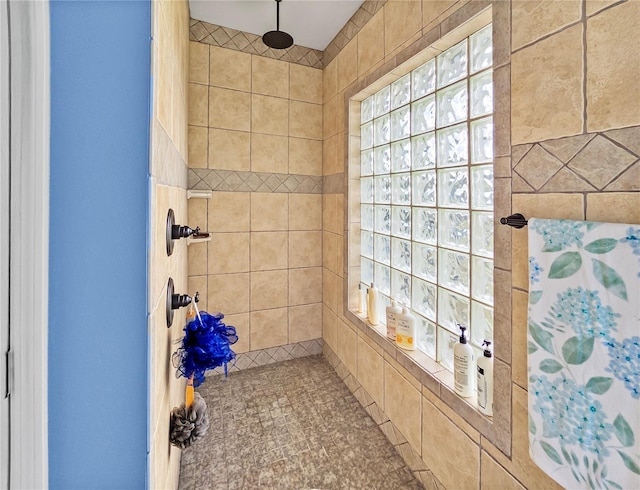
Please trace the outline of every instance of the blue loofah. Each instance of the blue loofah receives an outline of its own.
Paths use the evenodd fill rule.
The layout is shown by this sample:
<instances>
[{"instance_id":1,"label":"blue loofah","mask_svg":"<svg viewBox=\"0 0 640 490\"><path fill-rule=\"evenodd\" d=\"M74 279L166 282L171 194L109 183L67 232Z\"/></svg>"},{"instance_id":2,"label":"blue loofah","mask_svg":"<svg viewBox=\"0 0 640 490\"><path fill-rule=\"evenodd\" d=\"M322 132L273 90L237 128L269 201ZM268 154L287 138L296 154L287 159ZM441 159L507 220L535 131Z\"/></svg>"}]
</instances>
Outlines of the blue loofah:
<instances>
[{"instance_id":1,"label":"blue loofah","mask_svg":"<svg viewBox=\"0 0 640 490\"><path fill-rule=\"evenodd\" d=\"M199 315L191 321L184 327L185 335L182 341L182 346L173 354L173 365L177 368L176 377L183 376L188 379L193 375L194 381L194 387L198 387L205 379L206 371L223 365L227 376L227 364L235 358L235 353L231 350L230 345L236 343L238 339L235 327L225 325L222 321L224 315L220 313L213 315L201 311Z\"/></svg>"}]
</instances>

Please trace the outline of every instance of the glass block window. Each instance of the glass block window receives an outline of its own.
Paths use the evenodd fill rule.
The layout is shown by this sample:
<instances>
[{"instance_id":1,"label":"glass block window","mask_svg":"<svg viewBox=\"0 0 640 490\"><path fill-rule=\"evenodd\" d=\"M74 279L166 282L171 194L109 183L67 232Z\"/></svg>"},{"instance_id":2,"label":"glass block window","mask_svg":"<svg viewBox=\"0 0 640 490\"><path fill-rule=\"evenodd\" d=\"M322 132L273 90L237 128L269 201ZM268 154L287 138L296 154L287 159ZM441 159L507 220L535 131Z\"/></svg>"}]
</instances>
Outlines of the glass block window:
<instances>
[{"instance_id":1,"label":"glass block window","mask_svg":"<svg viewBox=\"0 0 640 490\"><path fill-rule=\"evenodd\" d=\"M411 308L418 321L418 348L453 371L453 346L458 336L457 323L467 325L472 346L479 350L484 338L493 340L493 136L492 40L490 24L361 102L361 151L360 155L361 215L361 281L365 287L373 281L381 292L380 317L384 321L386 308L392 298Z\"/></svg>"}]
</instances>

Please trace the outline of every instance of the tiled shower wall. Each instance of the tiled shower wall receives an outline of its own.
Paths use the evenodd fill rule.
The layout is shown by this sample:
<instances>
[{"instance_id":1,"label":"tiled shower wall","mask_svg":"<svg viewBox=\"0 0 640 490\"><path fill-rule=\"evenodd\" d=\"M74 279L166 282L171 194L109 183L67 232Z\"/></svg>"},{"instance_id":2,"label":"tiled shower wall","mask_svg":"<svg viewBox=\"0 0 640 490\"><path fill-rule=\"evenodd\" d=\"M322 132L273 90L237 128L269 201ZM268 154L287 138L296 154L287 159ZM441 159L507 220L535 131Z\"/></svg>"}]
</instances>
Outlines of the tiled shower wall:
<instances>
[{"instance_id":1,"label":"tiled shower wall","mask_svg":"<svg viewBox=\"0 0 640 490\"><path fill-rule=\"evenodd\" d=\"M345 317L343 287L346 259L343 246L349 231L344 219L347 199L348 132L344 96L354 84L373 83L393 67L489 5L489 1L388 1L340 50L323 70L323 173L324 177L323 214L323 332L326 354L344 380L382 428L389 423L394 435L402 434L404 457L429 486L432 474L448 488L559 488L555 482L537 468L528 455L526 343L527 264L526 231L497 226L495 240L502 253L496 256L496 311L511 327L500 332L501 361L511 382L504 396L510 399L510 454L506 455L460 415L464 402L448 396L446 386L424 382L426 378L392 354ZM494 79L497 93L512 93L496 107L495 125L508 134L495 147L496 208L521 213L528 217L565 218L640 223L640 100L637 87L640 65L630 39L638 39L633 27L640 19L639 2L567 0L562 2L536 1L493 2L493 25L507 41L494 43Z\"/></svg>"},{"instance_id":2,"label":"tiled shower wall","mask_svg":"<svg viewBox=\"0 0 640 490\"><path fill-rule=\"evenodd\" d=\"M189 122L189 189L213 190L211 199L189 199L189 224L213 233L211 241L191 244L188 248L190 295L199 290L202 299L200 307L209 311L223 311L227 323L237 328L239 340L232 348L238 355L234 370L321 352L322 316L322 70L311 67L205 43L191 41L190 46Z\"/></svg>"},{"instance_id":3,"label":"tiled shower wall","mask_svg":"<svg viewBox=\"0 0 640 490\"><path fill-rule=\"evenodd\" d=\"M186 193L187 175L187 110L189 46L188 35L189 10L186 0L159 0L152 3L152 32L153 112L151 132L151 150L150 173L151 177L149 275L148 296L149 300L150 414L150 451L148 459L149 488L177 488L180 462L180 451L169 444L169 419L171 409L184 402L184 381L176 379L171 361L176 341L181 338L185 317L184 309L176 311L172 328L167 328L165 316L165 302L168 277L173 277L176 292L183 293L187 288L187 250L184 240L177 241L171 258L166 255L165 226L168 209L173 207L177 223L185 223L187 219Z\"/></svg>"}]
</instances>

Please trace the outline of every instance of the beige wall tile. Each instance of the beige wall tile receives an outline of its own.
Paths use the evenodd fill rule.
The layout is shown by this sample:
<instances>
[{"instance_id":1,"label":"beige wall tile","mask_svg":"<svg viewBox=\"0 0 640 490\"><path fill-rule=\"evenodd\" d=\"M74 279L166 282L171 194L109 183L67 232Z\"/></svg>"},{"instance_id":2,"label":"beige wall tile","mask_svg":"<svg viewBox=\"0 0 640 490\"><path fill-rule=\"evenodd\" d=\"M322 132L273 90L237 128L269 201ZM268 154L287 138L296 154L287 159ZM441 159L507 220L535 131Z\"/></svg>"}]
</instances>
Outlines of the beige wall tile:
<instances>
[{"instance_id":1,"label":"beige wall tile","mask_svg":"<svg viewBox=\"0 0 640 490\"><path fill-rule=\"evenodd\" d=\"M517 144L581 134L583 125L583 97L582 92L583 80L582 25L576 25L513 54L511 60L511 110L512 144Z\"/></svg>"},{"instance_id":2,"label":"beige wall tile","mask_svg":"<svg viewBox=\"0 0 640 490\"><path fill-rule=\"evenodd\" d=\"M251 129L251 98L250 94L244 92L215 87L209 87L209 127L215 128L248 131Z\"/></svg>"},{"instance_id":3,"label":"beige wall tile","mask_svg":"<svg viewBox=\"0 0 640 490\"><path fill-rule=\"evenodd\" d=\"M251 136L251 170L254 172L279 173L288 173L288 138L285 136L278 136L254 133Z\"/></svg>"},{"instance_id":4,"label":"beige wall tile","mask_svg":"<svg viewBox=\"0 0 640 490\"><path fill-rule=\"evenodd\" d=\"M292 193L289 197L289 230L322 230L322 194L302 194Z\"/></svg>"},{"instance_id":5,"label":"beige wall tile","mask_svg":"<svg viewBox=\"0 0 640 490\"><path fill-rule=\"evenodd\" d=\"M249 171L251 167L250 161L251 143L251 134L247 132L218 129L209 129L209 143L208 168L219 170Z\"/></svg>"},{"instance_id":6,"label":"beige wall tile","mask_svg":"<svg viewBox=\"0 0 640 490\"><path fill-rule=\"evenodd\" d=\"M239 90L247 92L251 90L251 55L234 50L211 46L210 49L210 85L214 86Z\"/></svg>"},{"instance_id":7,"label":"beige wall tile","mask_svg":"<svg viewBox=\"0 0 640 490\"><path fill-rule=\"evenodd\" d=\"M325 104L332 98L337 94L337 83L338 62L336 56L323 70L323 101Z\"/></svg>"},{"instance_id":8,"label":"beige wall tile","mask_svg":"<svg viewBox=\"0 0 640 490\"><path fill-rule=\"evenodd\" d=\"M189 125L202 126L208 126L208 87L205 85L190 83L189 86L189 98L188 121Z\"/></svg>"},{"instance_id":9,"label":"beige wall tile","mask_svg":"<svg viewBox=\"0 0 640 490\"><path fill-rule=\"evenodd\" d=\"M339 135L335 134L323 141L323 149L322 153L323 161L322 169L323 175L330 175L338 173L338 165L337 161L338 157L338 148L337 144Z\"/></svg>"},{"instance_id":10,"label":"beige wall tile","mask_svg":"<svg viewBox=\"0 0 640 490\"><path fill-rule=\"evenodd\" d=\"M256 271L282 269L286 269L288 264L288 234L285 230L284 232L251 232L251 270Z\"/></svg>"},{"instance_id":11,"label":"beige wall tile","mask_svg":"<svg viewBox=\"0 0 640 490\"><path fill-rule=\"evenodd\" d=\"M422 23L424 27L431 26L433 21L437 19L436 18L459 1L457 0L422 0Z\"/></svg>"},{"instance_id":12,"label":"beige wall tile","mask_svg":"<svg viewBox=\"0 0 640 490\"><path fill-rule=\"evenodd\" d=\"M289 269L289 306L316 303L322 303L322 267L313 267L307 268Z\"/></svg>"},{"instance_id":13,"label":"beige wall tile","mask_svg":"<svg viewBox=\"0 0 640 490\"><path fill-rule=\"evenodd\" d=\"M338 194L323 194L323 230L338 234L337 223L337 215L344 210L338 208Z\"/></svg>"},{"instance_id":14,"label":"beige wall tile","mask_svg":"<svg viewBox=\"0 0 640 490\"><path fill-rule=\"evenodd\" d=\"M251 193L251 231L267 231L288 230L288 203L289 195L285 193Z\"/></svg>"},{"instance_id":15,"label":"beige wall tile","mask_svg":"<svg viewBox=\"0 0 640 490\"><path fill-rule=\"evenodd\" d=\"M290 63L290 99L320 104L322 103L323 93L322 81L323 75L323 71L319 69L303 66L296 63Z\"/></svg>"},{"instance_id":16,"label":"beige wall tile","mask_svg":"<svg viewBox=\"0 0 640 490\"><path fill-rule=\"evenodd\" d=\"M625 0L585 0L586 11L586 15L590 16L607 7Z\"/></svg>"},{"instance_id":17,"label":"beige wall tile","mask_svg":"<svg viewBox=\"0 0 640 490\"><path fill-rule=\"evenodd\" d=\"M189 81L191 82L209 85L209 45L207 44L196 42L189 42L190 52L189 66L190 74Z\"/></svg>"},{"instance_id":18,"label":"beige wall tile","mask_svg":"<svg viewBox=\"0 0 640 490\"><path fill-rule=\"evenodd\" d=\"M289 307L289 342L294 343L317 339L322 337L322 303Z\"/></svg>"},{"instance_id":19,"label":"beige wall tile","mask_svg":"<svg viewBox=\"0 0 640 490\"><path fill-rule=\"evenodd\" d=\"M322 232L318 231L289 231L289 268L311 267L322 266Z\"/></svg>"},{"instance_id":20,"label":"beige wall tile","mask_svg":"<svg viewBox=\"0 0 640 490\"><path fill-rule=\"evenodd\" d=\"M528 312L528 294L524 292L516 290L512 290L512 378L513 382L526 389L528 384L527 355L527 334Z\"/></svg>"},{"instance_id":21,"label":"beige wall tile","mask_svg":"<svg viewBox=\"0 0 640 490\"><path fill-rule=\"evenodd\" d=\"M251 128L252 132L284 136L289 136L289 101L285 99L267 96L252 94Z\"/></svg>"},{"instance_id":22,"label":"beige wall tile","mask_svg":"<svg viewBox=\"0 0 640 490\"><path fill-rule=\"evenodd\" d=\"M188 139L189 143L188 148L188 153L189 157L188 164L189 168L207 168L208 164L207 160L208 144L208 131L206 127L193 126L189 126L188 131Z\"/></svg>"},{"instance_id":23,"label":"beige wall tile","mask_svg":"<svg viewBox=\"0 0 640 490\"><path fill-rule=\"evenodd\" d=\"M189 199L187 203L188 207L188 222L192 228L199 227L203 230L207 229L207 199Z\"/></svg>"},{"instance_id":24,"label":"beige wall tile","mask_svg":"<svg viewBox=\"0 0 640 490\"><path fill-rule=\"evenodd\" d=\"M238 233L212 233L212 239L208 243L208 274L219 274L249 272L249 232L240 232Z\"/></svg>"},{"instance_id":25,"label":"beige wall tile","mask_svg":"<svg viewBox=\"0 0 640 490\"><path fill-rule=\"evenodd\" d=\"M418 1L392 0L388 0L384 7L384 28L385 54L389 54L420 30L422 25L422 2Z\"/></svg>"},{"instance_id":26,"label":"beige wall tile","mask_svg":"<svg viewBox=\"0 0 640 490\"><path fill-rule=\"evenodd\" d=\"M261 56L252 55L252 93L279 97L284 98L289 98L289 69L290 63Z\"/></svg>"},{"instance_id":27,"label":"beige wall tile","mask_svg":"<svg viewBox=\"0 0 640 490\"><path fill-rule=\"evenodd\" d=\"M337 316L327 307L323 305L322 325L323 323L323 337L324 341L335 353L337 350Z\"/></svg>"},{"instance_id":28,"label":"beige wall tile","mask_svg":"<svg viewBox=\"0 0 640 490\"><path fill-rule=\"evenodd\" d=\"M275 309L256 311L251 312L250 317L251 341L251 350L257 350L282 345L288 344L288 308L278 308Z\"/></svg>"},{"instance_id":29,"label":"beige wall tile","mask_svg":"<svg viewBox=\"0 0 640 490\"><path fill-rule=\"evenodd\" d=\"M288 156L289 166L288 170L290 174L297 174L318 176L322 175L322 160L323 156L322 141L289 137L289 152Z\"/></svg>"},{"instance_id":30,"label":"beige wall tile","mask_svg":"<svg viewBox=\"0 0 640 490\"><path fill-rule=\"evenodd\" d=\"M525 488L511 475L490 456L484 451L481 452L481 469L482 475L481 486L481 490L525 490Z\"/></svg>"},{"instance_id":31,"label":"beige wall tile","mask_svg":"<svg viewBox=\"0 0 640 490\"><path fill-rule=\"evenodd\" d=\"M337 235L333 233L327 232L323 232L323 266L333 273L337 273L337 250L338 244Z\"/></svg>"},{"instance_id":32,"label":"beige wall tile","mask_svg":"<svg viewBox=\"0 0 640 490\"><path fill-rule=\"evenodd\" d=\"M622 223L640 223L640 193L636 192L618 192L616 193L591 193L587 194L587 204L586 219L590 221L596 221Z\"/></svg>"},{"instance_id":33,"label":"beige wall tile","mask_svg":"<svg viewBox=\"0 0 640 490\"><path fill-rule=\"evenodd\" d=\"M517 49L581 19L581 0L566 0L559 2L546 2L542 0L516 0L511 3L512 9L512 24L517 27L512 30L512 49Z\"/></svg>"},{"instance_id":34,"label":"beige wall tile","mask_svg":"<svg viewBox=\"0 0 640 490\"><path fill-rule=\"evenodd\" d=\"M584 214L583 194L513 194L512 199L512 212L520 213L527 217L558 219L567 219L584 220ZM512 276L513 286L528 290L528 256L527 233L523 230L512 230Z\"/></svg>"},{"instance_id":35,"label":"beige wall tile","mask_svg":"<svg viewBox=\"0 0 640 490\"><path fill-rule=\"evenodd\" d=\"M204 275L208 273L207 256L207 243L193 243L188 248L188 269L190 274L195 275Z\"/></svg>"},{"instance_id":36,"label":"beige wall tile","mask_svg":"<svg viewBox=\"0 0 640 490\"><path fill-rule=\"evenodd\" d=\"M323 109L321 105L297 101L291 101L290 106L290 123L289 136L319 140L322 140L323 116Z\"/></svg>"},{"instance_id":37,"label":"beige wall tile","mask_svg":"<svg viewBox=\"0 0 640 490\"><path fill-rule=\"evenodd\" d=\"M336 206L335 223L334 227L337 234L342 235L344 234L345 224L345 209L344 207L345 203L345 199L344 194L336 194Z\"/></svg>"},{"instance_id":38,"label":"beige wall tile","mask_svg":"<svg viewBox=\"0 0 640 490\"><path fill-rule=\"evenodd\" d=\"M640 17L640 4L636 1L629 1L603 11L597 15L588 19L586 35L587 57L587 129L591 132L640 124L640 97L638 93L638 81L640 77L640 61L638 57L637 28Z\"/></svg>"},{"instance_id":39,"label":"beige wall tile","mask_svg":"<svg viewBox=\"0 0 640 490\"><path fill-rule=\"evenodd\" d=\"M377 352L362 338L358 336L357 345L357 378L367 392L382 409L384 409L384 363L382 355Z\"/></svg>"},{"instance_id":40,"label":"beige wall tile","mask_svg":"<svg viewBox=\"0 0 640 490\"><path fill-rule=\"evenodd\" d=\"M456 426L425 398L423 398L422 449L422 459L446 488L479 488L480 453L479 446L472 441L463 431Z\"/></svg>"},{"instance_id":41,"label":"beige wall tile","mask_svg":"<svg viewBox=\"0 0 640 490\"><path fill-rule=\"evenodd\" d=\"M249 273L234 274L208 275L208 307L210 312L214 312L219 311L225 314L244 313L249 311Z\"/></svg>"},{"instance_id":42,"label":"beige wall tile","mask_svg":"<svg viewBox=\"0 0 640 490\"><path fill-rule=\"evenodd\" d=\"M205 275L200 276L188 276L188 294L194 296L196 292L200 292L200 297L199 308L203 310L208 311L208 307L207 303L208 297L208 289L207 285L208 281L208 277Z\"/></svg>"},{"instance_id":43,"label":"beige wall tile","mask_svg":"<svg viewBox=\"0 0 640 490\"><path fill-rule=\"evenodd\" d=\"M240 192L213 192L211 197L208 201L208 231L213 232L227 232L250 231L250 193Z\"/></svg>"},{"instance_id":44,"label":"beige wall tile","mask_svg":"<svg viewBox=\"0 0 640 490\"><path fill-rule=\"evenodd\" d=\"M334 97L323 105L323 113L322 117L323 131L323 138L326 139L333 135L337 133L337 105L339 102L339 97Z\"/></svg>"},{"instance_id":45,"label":"beige wall tile","mask_svg":"<svg viewBox=\"0 0 640 490\"><path fill-rule=\"evenodd\" d=\"M259 310L271 309L288 306L287 296L288 296L288 270L275 270L273 271L251 272L251 300L250 307L252 311Z\"/></svg>"},{"instance_id":46,"label":"beige wall tile","mask_svg":"<svg viewBox=\"0 0 640 490\"><path fill-rule=\"evenodd\" d=\"M421 433L422 416L421 401L422 397L420 391L414 387L397 371L387 363L385 363L385 375L384 392L385 400L384 405L386 413L394 424L401 432L417 453L420 454L422 450L421 445Z\"/></svg>"},{"instance_id":47,"label":"beige wall tile","mask_svg":"<svg viewBox=\"0 0 640 490\"><path fill-rule=\"evenodd\" d=\"M357 79L357 59L358 49L356 36L345 46L337 56L338 64L338 81L337 92L340 93L348 86Z\"/></svg>"},{"instance_id":48,"label":"beige wall tile","mask_svg":"<svg viewBox=\"0 0 640 490\"><path fill-rule=\"evenodd\" d=\"M322 293L323 303L335 314L339 313L337 309L338 279L337 275L325 268L323 268L323 291Z\"/></svg>"},{"instance_id":49,"label":"beige wall tile","mask_svg":"<svg viewBox=\"0 0 640 490\"><path fill-rule=\"evenodd\" d=\"M241 314L225 315L224 322L226 325L235 327L238 338L237 342L231 346L232 350L237 354L247 352L250 350L250 328L249 313L243 313Z\"/></svg>"},{"instance_id":50,"label":"beige wall tile","mask_svg":"<svg viewBox=\"0 0 640 490\"><path fill-rule=\"evenodd\" d=\"M385 47L384 36L380 34L384 32L384 7L373 16L370 20L359 32L357 36L358 40L358 76L362 76L373 66L384 58L384 51Z\"/></svg>"},{"instance_id":51,"label":"beige wall tile","mask_svg":"<svg viewBox=\"0 0 640 490\"><path fill-rule=\"evenodd\" d=\"M338 318L337 327L337 355L344 364L351 374L355 376L357 372L357 333Z\"/></svg>"}]
</instances>

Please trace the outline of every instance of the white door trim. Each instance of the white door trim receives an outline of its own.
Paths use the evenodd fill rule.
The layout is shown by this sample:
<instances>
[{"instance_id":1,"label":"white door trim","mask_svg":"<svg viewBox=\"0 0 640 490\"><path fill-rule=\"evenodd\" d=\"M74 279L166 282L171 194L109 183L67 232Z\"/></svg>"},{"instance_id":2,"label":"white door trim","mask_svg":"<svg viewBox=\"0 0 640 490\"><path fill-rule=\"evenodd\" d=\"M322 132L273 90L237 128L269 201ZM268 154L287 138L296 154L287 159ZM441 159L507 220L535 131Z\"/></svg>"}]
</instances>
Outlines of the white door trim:
<instances>
[{"instance_id":1,"label":"white door trim","mask_svg":"<svg viewBox=\"0 0 640 490\"><path fill-rule=\"evenodd\" d=\"M48 487L48 409L47 382L48 370L48 267L49 233L49 139L50 105L49 2L38 0L9 0L11 48L12 107L11 114L11 210L10 341L15 363L14 389L10 398L11 412L11 488L34 488L43 489Z\"/></svg>"},{"instance_id":2,"label":"white door trim","mask_svg":"<svg viewBox=\"0 0 640 490\"><path fill-rule=\"evenodd\" d=\"M9 488L9 404L7 380L6 362L9 346L9 240L10 228L9 183L10 175L9 154L9 117L10 111L9 66L8 7L7 0L0 0L0 488Z\"/></svg>"}]
</instances>

